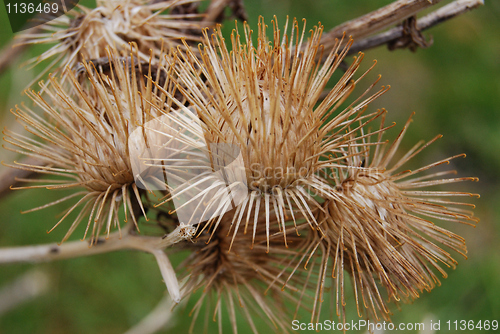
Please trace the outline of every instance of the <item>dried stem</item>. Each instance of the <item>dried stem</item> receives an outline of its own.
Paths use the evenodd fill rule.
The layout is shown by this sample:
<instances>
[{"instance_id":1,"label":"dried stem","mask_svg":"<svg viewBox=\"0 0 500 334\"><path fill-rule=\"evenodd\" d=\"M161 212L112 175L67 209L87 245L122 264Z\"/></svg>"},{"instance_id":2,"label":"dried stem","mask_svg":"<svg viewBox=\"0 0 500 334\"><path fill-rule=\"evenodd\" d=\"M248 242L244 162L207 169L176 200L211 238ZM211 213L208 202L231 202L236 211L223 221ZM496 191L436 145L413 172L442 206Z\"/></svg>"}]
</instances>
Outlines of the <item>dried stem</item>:
<instances>
[{"instance_id":1,"label":"dried stem","mask_svg":"<svg viewBox=\"0 0 500 334\"><path fill-rule=\"evenodd\" d=\"M484 0L457 0L419 19L418 19L416 27L418 31L423 31L476 8L484 4ZM365 39L355 42L352 46L349 51L350 54L376 47L382 45L392 43L403 37L403 26L398 26L387 31Z\"/></svg>"},{"instance_id":2,"label":"dried stem","mask_svg":"<svg viewBox=\"0 0 500 334\"><path fill-rule=\"evenodd\" d=\"M0 264L27 262L44 262L86 256L121 250L135 250L144 251L153 254L156 259L166 285L172 299L176 303L180 301L180 297L179 286L172 266L163 249L180 241L188 239L191 235L185 232L186 226L178 226L175 230L168 235L167 238L144 236L137 235L130 233L123 235L119 232L115 232L109 235L106 239L102 238L94 245L90 247L88 242L84 241L76 241L64 243L62 245L52 244L6 248L0 249Z\"/></svg>"},{"instance_id":3,"label":"dried stem","mask_svg":"<svg viewBox=\"0 0 500 334\"><path fill-rule=\"evenodd\" d=\"M123 236L118 232L110 234L109 238L105 239L101 238L96 244L91 247L87 241L77 241L67 242L60 245L55 243L42 245L30 246L24 246L0 249L0 264L24 262L44 262L92 255L127 249L134 249L138 250L149 251L152 244L158 244L159 237L152 237L140 236L132 234L126 234Z\"/></svg>"},{"instance_id":4,"label":"dried stem","mask_svg":"<svg viewBox=\"0 0 500 334\"><path fill-rule=\"evenodd\" d=\"M353 39L358 39L378 32L392 25L400 22L407 18L415 15L421 11L440 2L441 0L398 0L386 6L358 18L348 21L333 28L327 33L323 35L322 40L326 50L330 50L335 44L335 39L341 38L345 32L347 36L352 36Z\"/></svg>"}]
</instances>

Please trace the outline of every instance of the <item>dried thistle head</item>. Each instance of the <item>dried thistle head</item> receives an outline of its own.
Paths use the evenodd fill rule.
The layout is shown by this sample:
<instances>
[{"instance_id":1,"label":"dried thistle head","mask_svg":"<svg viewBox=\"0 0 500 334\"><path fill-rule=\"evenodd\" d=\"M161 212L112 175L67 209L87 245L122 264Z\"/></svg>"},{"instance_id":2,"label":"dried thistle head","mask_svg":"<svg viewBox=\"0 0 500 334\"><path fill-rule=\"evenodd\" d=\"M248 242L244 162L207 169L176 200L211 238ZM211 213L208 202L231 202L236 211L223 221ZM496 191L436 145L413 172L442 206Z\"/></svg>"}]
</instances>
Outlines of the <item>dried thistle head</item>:
<instances>
[{"instance_id":1,"label":"dried thistle head","mask_svg":"<svg viewBox=\"0 0 500 334\"><path fill-rule=\"evenodd\" d=\"M276 20L273 21L273 35L270 41L266 33L267 27L261 17L258 28L258 42L255 46L252 41L252 31L248 25L244 25L244 43L241 42L239 32L234 30L231 37L231 48L227 46L219 26L210 38L205 30L201 59L189 49L179 53L175 69L179 90L190 104L190 115L196 115L202 122L188 130L206 141L206 156L196 160L196 153L184 157L185 165L212 165L212 169L224 169L241 156L244 176L231 176L213 181L213 174L197 175L179 182L185 190L187 184L191 189L203 182L224 183L235 193L231 197L224 191L216 191L210 187L198 187L196 196L202 210L214 212L193 224L209 221L200 225L200 230L209 229L214 233L220 225L225 212L235 206L233 242L243 221L247 229L249 221L253 222L253 234L258 229L257 222L262 213L265 217L265 230L269 232L273 211L282 232L286 230L287 222L297 224L298 217L305 218L312 228L317 227L313 211L320 207L312 192L325 199L336 197L335 190L319 173L325 168L334 167L339 163L332 153L348 146L352 138L342 133L354 122L368 123L375 115L362 115L367 104L385 91L385 88L361 101L361 97L343 110L337 110L352 91L357 81L352 80L363 57L358 57L321 102L320 97L332 75L346 54L351 41L342 50L340 40L322 65L316 60L321 58L322 49L320 42L323 27L315 27L307 39L305 27L300 29L295 19L289 32L287 23L283 31L278 29ZM219 158L227 153L231 158ZM168 157L162 163L170 165ZM173 159L176 163L181 159L177 156ZM176 198L176 188L171 197ZM231 170L230 175L239 173Z\"/></svg>"},{"instance_id":2,"label":"dried thistle head","mask_svg":"<svg viewBox=\"0 0 500 334\"><path fill-rule=\"evenodd\" d=\"M246 235L238 240L235 244L231 245L229 222L224 222L211 237L211 231L206 231L193 242L184 244L185 248L193 252L179 267L179 271L184 271L187 280L182 289L184 297L191 297L197 290L202 290L201 294L190 313L193 317L190 333L194 331L200 312L204 309L206 313L204 327L207 328L209 319L219 323L219 330L221 334L223 318L229 317L234 334L238 332L237 319L236 313L242 313L253 333L258 333L256 324L266 321L270 328L280 333L286 333L292 319L290 311L297 305L300 292L296 295L292 295L289 291L283 291L277 282L283 284L283 279L281 273L283 269L283 261L289 256L297 255L295 245L300 245L299 238L291 228L287 233L291 247L287 249L283 245L281 233L276 227L271 229L270 252L266 254L267 244L267 238L265 229L259 229L254 241L250 235ZM299 273L291 282L299 286ZM230 215L236 211L232 210L224 219L231 219Z\"/></svg>"},{"instance_id":3,"label":"dried thistle head","mask_svg":"<svg viewBox=\"0 0 500 334\"><path fill-rule=\"evenodd\" d=\"M410 122L411 116L397 138L388 148L387 143L374 146L370 144L370 137L376 137L376 142L381 143L384 132L383 119L380 130L373 132L357 146L353 146L345 152L345 167L331 174L339 196L338 200L328 200L323 205L324 210L318 212L321 232L315 232L310 243L317 247L317 253L311 256L320 261L321 267L318 278L318 291L313 318L319 319L320 304L325 286L325 278L330 275L336 287L336 304L337 312L345 322L344 271L351 276L359 316L390 320L389 302L408 302L417 298L424 290L429 291L440 283L437 273L446 278L447 274L443 267L454 268L457 263L447 249L454 250L465 257L466 251L465 239L446 229L443 225L449 222L473 225L479 221L468 208L475 205L450 199L454 197L470 197L479 195L464 192L436 190L432 187L451 183L478 180L472 177L442 178L447 175L456 174L456 171L440 171L425 175L423 173L435 167L446 164L451 160L465 155L458 155L412 170L400 170L407 162L440 137L438 136L426 143L420 142L394 162L398 148Z\"/></svg>"},{"instance_id":4,"label":"dried thistle head","mask_svg":"<svg viewBox=\"0 0 500 334\"><path fill-rule=\"evenodd\" d=\"M107 59L106 47L110 45L120 50L129 50L129 43L135 43L138 47L137 55L140 60L148 62L150 58L150 52L159 57L163 51L182 46L181 38L191 41L199 41L201 36L197 33L202 29L199 21L200 15L194 14L173 14L167 13L179 6L195 3L199 0L173 0L161 1L131 0L97 0L97 8L88 8L80 5L66 14L47 22L40 27L41 32L33 32L29 31L20 35L23 44L56 43L52 47L30 62L36 64L49 59L54 60L33 82L37 81L41 76L58 64L61 69L68 67L73 68L82 61Z\"/></svg>"},{"instance_id":5,"label":"dried thistle head","mask_svg":"<svg viewBox=\"0 0 500 334\"><path fill-rule=\"evenodd\" d=\"M78 197L77 202L69 207L63 216L52 229L56 227L74 211L79 212L62 241L66 240L82 220L88 219L84 239L90 228L92 237L91 241L96 242L99 234L103 228L108 235L112 227L120 228L119 209L123 205L126 222L130 214L135 225L140 212L145 213L141 198L141 191L135 183L129 145L141 146L133 141L129 142L132 133L150 118L152 105L158 108L168 108L165 95L158 92L154 84L168 85L168 81L156 74L156 82L143 79L145 75L153 76L149 67L149 73L143 73L143 67L138 65L136 56L123 57L116 50L108 53L110 70L107 74L99 74L92 62L83 63L88 80L81 82L76 78L73 72L69 72L70 83L61 84L62 79L50 77L50 85L41 83L45 95L32 91L26 91L32 102L44 112L44 117L38 115L36 111L25 105L18 106L12 112L26 129L26 133L14 133L5 128L4 133L4 140L10 144L7 149L36 159L37 163L27 165L15 162L8 166L29 171L42 177L22 181L39 183L39 185L27 185L17 189L43 188L52 189L81 189L71 195L25 212L36 211Z\"/></svg>"}]
</instances>

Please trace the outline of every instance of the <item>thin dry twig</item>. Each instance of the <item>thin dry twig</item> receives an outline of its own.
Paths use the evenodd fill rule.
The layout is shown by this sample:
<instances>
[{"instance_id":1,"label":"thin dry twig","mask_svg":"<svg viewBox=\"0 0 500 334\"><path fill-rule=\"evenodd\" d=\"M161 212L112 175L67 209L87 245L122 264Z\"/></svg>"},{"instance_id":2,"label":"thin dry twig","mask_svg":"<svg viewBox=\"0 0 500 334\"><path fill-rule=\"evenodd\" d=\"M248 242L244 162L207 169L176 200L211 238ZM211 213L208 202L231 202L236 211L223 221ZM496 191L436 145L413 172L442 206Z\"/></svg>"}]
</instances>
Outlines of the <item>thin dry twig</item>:
<instances>
[{"instance_id":1,"label":"thin dry twig","mask_svg":"<svg viewBox=\"0 0 500 334\"><path fill-rule=\"evenodd\" d=\"M43 262L87 256L121 250L137 250L147 252L154 255L156 259L162 275L172 300L177 303L180 301L180 291L175 272L166 254L163 249L183 240L189 239L194 233L186 233L186 228L195 229L191 226L180 225L165 238L137 235L133 233L127 233L123 235L121 232L115 232L109 235L106 239L102 238L94 245L90 247L88 242L84 241L74 241L61 244L50 244L30 246L24 246L8 248L0 248L0 264L30 262Z\"/></svg>"},{"instance_id":2,"label":"thin dry twig","mask_svg":"<svg viewBox=\"0 0 500 334\"><path fill-rule=\"evenodd\" d=\"M347 36L352 36L353 39L359 39L378 32L394 24L401 22L409 17L413 16L421 11L442 1L443 0L398 0L386 6L367 14L339 25L335 27L323 35L321 43L325 46L325 50L330 50L335 44L335 40L342 37L345 31Z\"/></svg>"},{"instance_id":3,"label":"thin dry twig","mask_svg":"<svg viewBox=\"0 0 500 334\"><path fill-rule=\"evenodd\" d=\"M484 0L457 0L417 20L416 27L417 31L423 31L448 20L468 12L484 4ZM382 45L392 43L403 37L404 33L402 26L398 26L387 31L376 35L353 43L353 44L348 53L352 54Z\"/></svg>"},{"instance_id":4,"label":"thin dry twig","mask_svg":"<svg viewBox=\"0 0 500 334\"><path fill-rule=\"evenodd\" d=\"M66 259L83 256L87 256L125 249L132 249L150 252L154 250L166 248L176 243L191 237L192 233L185 233L186 225L181 225L165 237L158 237L137 235L132 233L126 233L123 235L120 231L112 233L106 238L100 238L95 245L91 246L87 241L73 241L60 244L55 243L49 244L30 246L23 246L7 248L0 248L0 264L28 262L30 263L43 262Z\"/></svg>"},{"instance_id":5,"label":"thin dry twig","mask_svg":"<svg viewBox=\"0 0 500 334\"><path fill-rule=\"evenodd\" d=\"M0 264L27 262L33 263L40 262L45 262L66 259L83 256L87 256L126 249L148 250L151 244L159 243L159 237L149 237L130 234L125 234L123 237L120 232L110 233L109 239L100 238L95 245L91 246L87 241L73 241L64 243L60 245L55 243L31 246L23 246L8 248L4 248L0 249Z\"/></svg>"}]
</instances>

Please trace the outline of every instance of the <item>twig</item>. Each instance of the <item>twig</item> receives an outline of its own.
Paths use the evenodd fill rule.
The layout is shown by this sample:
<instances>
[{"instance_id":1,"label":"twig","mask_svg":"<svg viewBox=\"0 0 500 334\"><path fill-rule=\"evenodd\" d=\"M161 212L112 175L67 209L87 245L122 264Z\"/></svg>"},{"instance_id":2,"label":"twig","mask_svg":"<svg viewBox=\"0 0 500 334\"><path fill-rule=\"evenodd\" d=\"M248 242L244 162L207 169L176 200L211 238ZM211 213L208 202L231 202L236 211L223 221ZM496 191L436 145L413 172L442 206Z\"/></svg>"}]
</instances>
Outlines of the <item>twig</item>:
<instances>
[{"instance_id":1,"label":"twig","mask_svg":"<svg viewBox=\"0 0 500 334\"><path fill-rule=\"evenodd\" d=\"M87 241L74 241L61 244L48 244L32 246L24 246L8 248L0 248L0 264L26 262L45 262L92 255L127 249L134 249L145 250L149 249L149 245L158 243L159 237L150 237L127 234L121 236L119 232L113 232L107 239L101 238L91 247Z\"/></svg>"},{"instance_id":2,"label":"twig","mask_svg":"<svg viewBox=\"0 0 500 334\"><path fill-rule=\"evenodd\" d=\"M168 238L141 236L129 233L122 236L120 232L111 233L107 239L102 238L94 245L90 247L88 242L84 241L78 241L68 242L61 245L55 244L51 244L32 246L26 246L0 249L0 264L27 262L42 262L72 258L104 253L121 250L138 250L147 252L154 255L158 263L161 273L171 297L177 304L180 300L180 292L179 287L174 270L170 262L163 249L172 245L182 240L188 239L192 234L186 232L186 226L180 225L166 237Z\"/></svg>"},{"instance_id":3,"label":"twig","mask_svg":"<svg viewBox=\"0 0 500 334\"><path fill-rule=\"evenodd\" d=\"M417 20L417 28L419 31L423 31L476 8L484 4L484 0L457 0ZM353 43L349 51L349 54L355 53L389 43L393 42L403 37L403 27L399 26L379 34Z\"/></svg>"},{"instance_id":4,"label":"twig","mask_svg":"<svg viewBox=\"0 0 500 334\"><path fill-rule=\"evenodd\" d=\"M352 36L355 40L378 32L392 25L400 22L407 18L415 15L422 10L438 3L443 0L398 0L386 6L358 18L346 22L332 29L323 35L321 43L325 46L325 50L330 50L335 44L335 40L342 37L345 31L347 36Z\"/></svg>"}]
</instances>

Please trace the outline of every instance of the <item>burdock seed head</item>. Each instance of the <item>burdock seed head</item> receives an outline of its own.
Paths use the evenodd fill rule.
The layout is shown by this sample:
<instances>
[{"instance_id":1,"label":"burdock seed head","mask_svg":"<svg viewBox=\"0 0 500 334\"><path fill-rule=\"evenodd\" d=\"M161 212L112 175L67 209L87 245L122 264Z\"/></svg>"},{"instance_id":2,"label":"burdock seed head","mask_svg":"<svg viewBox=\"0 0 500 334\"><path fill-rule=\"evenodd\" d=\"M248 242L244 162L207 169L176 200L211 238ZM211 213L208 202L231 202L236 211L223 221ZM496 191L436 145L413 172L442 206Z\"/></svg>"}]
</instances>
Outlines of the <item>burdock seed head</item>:
<instances>
[{"instance_id":1,"label":"burdock seed head","mask_svg":"<svg viewBox=\"0 0 500 334\"><path fill-rule=\"evenodd\" d=\"M195 196L202 205L196 207L198 211L213 212L190 224L200 224L200 231L208 228L215 232L232 204L237 210L232 220L234 241L241 226L245 225L245 230L251 223L254 235L260 215L265 216L265 229L269 232L273 212L282 231L286 230L286 222L297 224L298 217L305 218L312 228L318 228L313 211L321 207L312 192L324 199L337 197L335 189L321 175L321 170L335 167L339 162L332 154L348 145L353 139L346 132L351 123L358 121L364 124L377 115L361 115L368 103L384 92L384 88L364 100L360 98L343 110L337 110L352 91L356 83L353 78L362 58L358 57L322 101L321 96L329 80L346 54L351 41L343 49L341 40L321 65L317 60L322 58L321 35L324 27L314 27L309 33L294 20L289 31L288 22L282 31L274 19L273 24L273 36L269 38L264 20L260 17L256 46L252 40L253 31L245 23L243 44L237 28L231 35L231 47L227 46L219 26L212 36L205 30L203 45L200 49L201 58L190 50L180 51L175 67L179 90L190 104L189 111L182 117L195 116L202 121L190 130L206 141L206 156L191 154L184 157L185 165L200 166L210 162L214 171L227 169L232 162L241 159L242 172L232 170L223 178L216 179L213 174L191 175L192 179L186 178L181 189L193 188L204 182L225 183L233 193L232 197L222 190L216 192L213 187L198 187ZM171 161L164 159L164 165L179 163L178 155ZM230 159L220 158L231 150L234 156ZM175 188L171 196L176 200Z\"/></svg>"},{"instance_id":2,"label":"burdock seed head","mask_svg":"<svg viewBox=\"0 0 500 334\"><path fill-rule=\"evenodd\" d=\"M46 43L55 45L30 62L39 63L48 59L54 60L33 82L57 65L63 69L67 66L73 68L83 60L97 60L101 58L107 59L106 47L110 45L120 50L129 50L129 43L134 42L138 47L137 55L140 60L148 62L150 58L150 49L154 52L155 56L160 56L163 51L181 45L181 38L191 41L200 41L200 35L196 33L202 29L199 21L200 15L194 14L169 14L172 9L178 6L199 2L196 0L180 0L153 1L139 0L97 0L97 8L87 8L80 5L71 11L53 20L47 22L35 31L28 31L20 35L23 44L35 44Z\"/></svg>"},{"instance_id":3,"label":"burdock seed head","mask_svg":"<svg viewBox=\"0 0 500 334\"><path fill-rule=\"evenodd\" d=\"M103 229L108 235L113 226L120 228L119 210L122 205L125 215L125 222L131 215L133 223L137 226L136 218L141 212L145 215L140 192L134 180L129 145L129 138L132 132L150 119L152 106L157 106L156 110L164 108L166 97L161 93L156 94L157 90L153 82L143 78L147 75L153 76L150 65L148 73L143 73L136 56L122 57L116 50L108 53L109 72L101 75L91 62L84 62L85 73L88 79L80 83L71 71L69 73L70 83L61 85L60 79L50 77L50 85L41 84L45 95L32 91L25 91L33 103L44 112L44 118L24 104L12 111L20 123L25 126L25 133L14 133L5 128L4 140L11 145L7 148L11 150L36 159L39 163L25 164L14 162L8 166L36 173L41 177L22 181L40 183L23 187L19 189L45 188L50 189L80 189L75 193L42 206L27 211L36 211L75 198L79 200L70 206L54 228L67 218L74 211L79 211L63 240L66 240L82 220L88 219L86 233L91 229L92 241L96 242L99 234ZM159 85L161 76L156 73L155 85ZM168 85L167 80L162 78L163 84Z\"/></svg>"},{"instance_id":4,"label":"burdock seed head","mask_svg":"<svg viewBox=\"0 0 500 334\"><path fill-rule=\"evenodd\" d=\"M194 332L196 323L205 321L204 328L207 329L208 321L218 321L219 330L222 334L222 324L225 318L229 318L234 334L238 332L237 313L242 314L253 332L258 334L258 324L264 322L278 333L287 333L292 319L292 314L300 296L300 290L294 296L289 289L282 291L280 283L283 284L282 270L284 260L288 257L297 255L295 246L301 244L298 237L293 229L286 231L291 245L288 249L284 247L282 240L282 232L275 226L271 228L270 252L266 254L267 244L267 238L265 229L259 229L253 241L251 235L245 235L234 244L230 253L231 241L228 221L223 223L212 236L210 242L206 243L210 237L212 231L206 231L192 243L185 243L184 247L193 253L179 266L179 271L186 273L186 282L183 288L183 296L188 297L197 296L198 299L190 313L193 318L190 332ZM293 279L291 284L299 286L299 281L303 283L298 273ZM232 210L224 219L231 219L230 214L236 210ZM206 316L199 316L203 309ZM254 244L253 250L249 247Z\"/></svg>"},{"instance_id":5,"label":"burdock seed head","mask_svg":"<svg viewBox=\"0 0 500 334\"><path fill-rule=\"evenodd\" d=\"M436 190L436 186L465 181L478 181L473 177L445 178L451 174L457 174L453 170L424 173L438 166L448 164L451 160L465 155L458 155L412 170L400 170L404 165L441 136L437 136L425 144L422 140L406 153L396 160L398 148L410 122L411 117L393 144L370 145L369 140L373 136L379 144L385 131L383 120L380 130L373 133L357 145L345 151L345 167L332 174L332 180L339 194L339 200L327 200L323 205L324 211L318 211L321 233L315 231L316 241L311 241L318 251L313 257L319 259L321 264L318 281L314 318L318 319L326 276L331 276L336 288L336 304L337 312L345 322L344 272L349 273L354 290L359 317L365 315L369 318L390 320L390 312L387 302L407 302L419 297L424 290L429 291L440 283L437 273L446 278L447 274L443 267L454 268L457 262L446 249L450 249L464 256L466 252L465 239L443 227L449 222L473 225L478 222L471 211L464 209L475 205L454 200L455 197L480 196L466 192Z\"/></svg>"}]
</instances>

